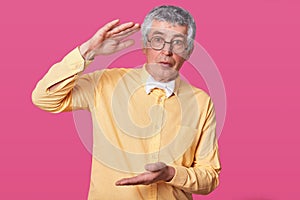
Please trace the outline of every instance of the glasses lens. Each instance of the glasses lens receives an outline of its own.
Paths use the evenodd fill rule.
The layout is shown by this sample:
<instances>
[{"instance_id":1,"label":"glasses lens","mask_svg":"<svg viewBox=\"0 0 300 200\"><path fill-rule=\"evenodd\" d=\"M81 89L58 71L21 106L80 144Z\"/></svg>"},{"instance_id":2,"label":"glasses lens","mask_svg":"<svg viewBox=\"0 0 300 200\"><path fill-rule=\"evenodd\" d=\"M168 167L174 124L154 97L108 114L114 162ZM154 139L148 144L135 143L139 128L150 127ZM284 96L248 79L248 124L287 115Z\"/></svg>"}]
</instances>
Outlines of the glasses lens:
<instances>
[{"instance_id":1,"label":"glasses lens","mask_svg":"<svg viewBox=\"0 0 300 200\"><path fill-rule=\"evenodd\" d=\"M167 42L161 37L159 36L155 36L151 38L150 43L152 49L157 50L162 50L164 48L165 44L166 43L170 44L171 45L170 48L172 52L177 53L183 53L186 49L186 43L182 40L172 40L171 42Z\"/></svg>"},{"instance_id":2,"label":"glasses lens","mask_svg":"<svg viewBox=\"0 0 300 200\"><path fill-rule=\"evenodd\" d=\"M158 36L156 36L151 39L151 43L150 43L152 48L156 50L161 50L163 47L165 42L163 38Z\"/></svg>"},{"instance_id":3,"label":"glasses lens","mask_svg":"<svg viewBox=\"0 0 300 200\"><path fill-rule=\"evenodd\" d=\"M172 49L174 53L183 53L181 52L185 51L185 45L184 41L180 40L173 40L172 43Z\"/></svg>"}]
</instances>

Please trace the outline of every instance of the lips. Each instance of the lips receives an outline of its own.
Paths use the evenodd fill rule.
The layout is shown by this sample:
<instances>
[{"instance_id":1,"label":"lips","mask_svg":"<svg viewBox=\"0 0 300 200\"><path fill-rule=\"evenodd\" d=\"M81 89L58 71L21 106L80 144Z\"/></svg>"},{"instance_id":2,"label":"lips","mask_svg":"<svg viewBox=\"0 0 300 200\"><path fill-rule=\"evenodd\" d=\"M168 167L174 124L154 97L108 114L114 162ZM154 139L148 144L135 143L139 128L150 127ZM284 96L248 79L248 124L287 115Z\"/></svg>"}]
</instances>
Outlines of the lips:
<instances>
[{"instance_id":1,"label":"lips","mask_svg":"<svg viewBox=\"0 0 300 200\"><path fill-rule=\"evenodd\" d=\"M158 63L160 64L160 65L164 67L170 67L173 65L169 62L163 61Z\"/></svg>"}]
</instances>

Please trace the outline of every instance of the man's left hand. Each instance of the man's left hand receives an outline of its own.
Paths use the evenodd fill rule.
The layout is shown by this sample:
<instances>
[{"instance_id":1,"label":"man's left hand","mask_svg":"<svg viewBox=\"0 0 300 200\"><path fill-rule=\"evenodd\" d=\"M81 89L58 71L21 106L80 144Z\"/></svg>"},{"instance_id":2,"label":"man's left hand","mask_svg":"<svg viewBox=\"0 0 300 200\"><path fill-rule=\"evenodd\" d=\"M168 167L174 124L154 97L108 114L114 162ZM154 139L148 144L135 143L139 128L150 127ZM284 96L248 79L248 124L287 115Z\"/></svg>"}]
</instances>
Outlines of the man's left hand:
<instances>
[{"instance_id":1,"label":"man's left hand","mask_svg":"<svg viewBox=\"0 0 300 200\"><path fill-rule=\"evenodd\" d=\"M158 162L156 163L152 163L145 165L146 172L143 173L133 177L120 179L115 183L117 186L134 185L147 185L158 182L159 181L169 181L173 178L175 174L175 170L173 167L169 166L162 162Z\"/></svg>"}]
</instances>

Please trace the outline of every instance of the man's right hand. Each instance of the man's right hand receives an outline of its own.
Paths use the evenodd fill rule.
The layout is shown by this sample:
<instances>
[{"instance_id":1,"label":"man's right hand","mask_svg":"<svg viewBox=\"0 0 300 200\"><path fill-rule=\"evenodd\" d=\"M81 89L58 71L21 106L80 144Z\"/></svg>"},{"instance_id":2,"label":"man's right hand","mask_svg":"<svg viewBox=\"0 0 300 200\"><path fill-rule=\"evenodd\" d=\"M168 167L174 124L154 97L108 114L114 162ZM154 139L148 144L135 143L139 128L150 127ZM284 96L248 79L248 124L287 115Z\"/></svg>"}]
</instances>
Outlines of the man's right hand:
<instances>
[{"instance_id":1,"label":"man's right hand","mask_svg":"<svg viewBox=\"0 0 300 200\"><path fill-rule=\"evenodd\" d=\"M79 47L79 50L83 58L87 60L92 60L95 56L102 55L107 55L112 54L128 47L134 44L134 40L130 39L124 40L126 38L136 32L140 29L140 25L136 23L131 22L120 24L118 19L108 23L98 30L94 36Z\"/></svg>"}]
</instances>

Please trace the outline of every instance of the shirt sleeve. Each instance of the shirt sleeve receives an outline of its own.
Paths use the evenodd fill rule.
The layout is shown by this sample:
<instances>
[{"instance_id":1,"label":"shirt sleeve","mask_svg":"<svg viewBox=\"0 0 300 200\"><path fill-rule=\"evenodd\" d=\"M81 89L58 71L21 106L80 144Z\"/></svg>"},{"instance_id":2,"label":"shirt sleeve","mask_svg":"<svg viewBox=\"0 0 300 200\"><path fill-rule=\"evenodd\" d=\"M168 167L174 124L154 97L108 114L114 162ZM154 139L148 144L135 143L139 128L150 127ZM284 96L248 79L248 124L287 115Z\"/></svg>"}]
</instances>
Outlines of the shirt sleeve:
<instances>
[{"instance_id":1,"label":"shirt sleeve","mask_svg":"<svg viewBox=\"0 0 300 200\"><path fill-rule=\"evenodd\" d=\"M84 70L91 62L83 59L79 51L79 48L76 48L63 58L63 60L53 65L46 74L37 84L35 88L32 93L32 101L35 105L43 110L50 112L56 113L65 111L69 111L79 109L89 109L91 103L93 98L93 91L94 87L97 83L98 77L98 73L94 73L82 75L81 74Z\"/></svg>"},{"instance_id":2,"label":"shirt sleeve","mask_svg":"<svg viewBox=\"0 0 300 200\"><path fill-rule=\"evenodd\" d=\"M172 165L175 169L175 174L172 180L166 183L174 186L179 188L187 192L199 194L207 194L211 192L218 186L219 182L219 175L221 168L219 157L219 153L215 130L216 130L216 123L215 112L211 99L209 102L205 123L202 129L201 137L197 146L193 164L191 167L180 166L178 165Z\"/></svg>"}]
</instances>

